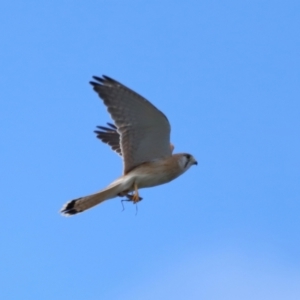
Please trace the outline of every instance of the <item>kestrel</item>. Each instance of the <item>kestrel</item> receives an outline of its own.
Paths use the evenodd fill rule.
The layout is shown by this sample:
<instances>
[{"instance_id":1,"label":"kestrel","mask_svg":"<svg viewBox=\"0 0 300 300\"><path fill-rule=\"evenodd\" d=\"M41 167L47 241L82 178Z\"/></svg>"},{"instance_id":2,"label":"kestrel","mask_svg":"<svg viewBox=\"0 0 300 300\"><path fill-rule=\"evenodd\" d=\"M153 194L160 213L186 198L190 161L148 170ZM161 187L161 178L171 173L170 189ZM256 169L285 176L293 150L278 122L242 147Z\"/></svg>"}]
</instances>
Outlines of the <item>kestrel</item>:
<instances>
[{"instance_id":1,"label":"kestrel","mask_svg":"<svg viewBox=\"0 0 300 300\"><path fill-rule=\"evenodd\" d=\"M116 125L108 123L108 127L98 126L96 131L97 137L107 144L123 158L123 175L114 181L104 189L96 193L73 200L65 204L61 211L63 215L73 215L84 211L107 200L120 196L126 196L130 202L136 203L142 199L139 194L139 189L149 187L160 185L171 181L179 176L189 169L193 165L197 165L197 162L193 156L187 153L171 154L174 148L170 141L170 124L166 116L152 104L147 100L135 92L118 82L106 76L101 78L94 76L90 83L103 101Z\"/></svg>"}]
</instances>

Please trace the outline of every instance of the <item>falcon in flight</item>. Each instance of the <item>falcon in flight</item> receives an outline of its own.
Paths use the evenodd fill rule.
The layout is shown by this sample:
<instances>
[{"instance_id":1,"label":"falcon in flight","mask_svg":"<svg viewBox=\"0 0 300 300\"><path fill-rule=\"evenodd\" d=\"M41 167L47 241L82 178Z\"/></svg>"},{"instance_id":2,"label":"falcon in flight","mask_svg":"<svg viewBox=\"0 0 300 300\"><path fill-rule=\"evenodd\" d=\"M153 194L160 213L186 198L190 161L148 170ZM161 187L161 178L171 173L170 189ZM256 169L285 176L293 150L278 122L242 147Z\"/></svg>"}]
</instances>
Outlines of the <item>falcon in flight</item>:
<instances>
[{"instance_id":1,"label":"falcon in flight","mask_svg":"<svg viewBox=\"0 0 300 300\"><path fill-rule=\"evenodd\" d=\"M123 158L123 175L114 181L104 189L96 193L73 200L65 204L61 210L62 214L67 216L77 214L95 206L105 201L120 196L126 196L130 202L136 203L142 199L139 194L139 189L149 187L160 185L171 181L179 176L189 169L193 165L197 165L197 162L191 154L186 153L172 154L174 148L170 141L170 124L166 116L152 104L147 100L135 92L118 82L106 76L101 78L94 76L90 83L95 91L103 101L107 108L115 124L107 123L109 127L98 126L95 132L100 140L107 144Z\"/></svg>"}]
</instances>

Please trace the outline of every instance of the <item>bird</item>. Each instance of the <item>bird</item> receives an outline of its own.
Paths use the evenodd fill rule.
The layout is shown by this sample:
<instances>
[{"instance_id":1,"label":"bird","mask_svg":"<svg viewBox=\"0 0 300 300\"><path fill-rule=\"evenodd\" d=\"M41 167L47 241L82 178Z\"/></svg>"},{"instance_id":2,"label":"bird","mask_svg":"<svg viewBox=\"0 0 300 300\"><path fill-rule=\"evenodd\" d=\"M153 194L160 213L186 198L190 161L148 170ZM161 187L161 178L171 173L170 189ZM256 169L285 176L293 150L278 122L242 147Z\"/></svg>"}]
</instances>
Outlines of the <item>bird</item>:
<instances>
[{"instance_id":1,"label":"bird","mask_svg":"<svg viewBox=\"0 0 300 300\"><path fill-rule=\"evenodd\" d=\"M93 81L89 81L94 90L103 101L114 123L107 123L108 127L104 126L97 126L96 135L103 142L107 144L118 154L122 157L123 163L123 174L105 188L95 193L69 201L64 205L60 211L64 216L71 216L89 209L107 200L118 197L125 197L135 204L142 200L140 196L139 190L143 188L153 187L170 182L184 173L193 165L198 165L197 161L194 156L188 153L181 153L173 154L174 147L170 142L170 138L171 126L165 114L158 109L150 102L140 95L119 82L107 76L103 75L102 77L93 76Z\"/></svg>"}]
</instances>

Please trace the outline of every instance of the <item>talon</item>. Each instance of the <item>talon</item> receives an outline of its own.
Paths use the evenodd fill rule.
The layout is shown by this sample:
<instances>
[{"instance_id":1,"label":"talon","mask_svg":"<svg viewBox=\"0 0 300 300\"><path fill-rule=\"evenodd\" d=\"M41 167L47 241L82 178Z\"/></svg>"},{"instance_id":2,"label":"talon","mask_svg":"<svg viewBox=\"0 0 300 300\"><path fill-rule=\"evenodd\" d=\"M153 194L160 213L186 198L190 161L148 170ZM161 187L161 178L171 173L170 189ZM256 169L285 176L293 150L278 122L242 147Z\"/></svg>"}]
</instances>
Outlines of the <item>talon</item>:
<instances>
[{"instance_id":1,"label":"talon","mask_svg":"<svg viewBox=\"0 0 300 300\"><path fill-rule=\"evenodd\" d=\"M118 194L119 197L122 197L124 196L128 199L121 200L122 202L125 201L131 201L135 204L143 199L143 198L139 196L138 187L136 183L134 185L134 192L132 194L125 192L125 191Z\"/></svg>"},{"instance_id":2,"label":"talon","mask_svg":"<svg viewBox=\"0 0 300 300\"><path fill-rule=\"evenodd\" d=\"M135 202L135 200L133 199L135 195L128 194L124 195L126 196L128 200L123 200L126 201L131 201ZM138 201L140 201L144 198L141 197L139 197Z\"/></svg>"},{"instance_id":3,"label":"talon","mask_svg":"<svg viewBox=\"0 0 300 300\"><path fill-rule=\"evenodd\" d=\"M134 194L132 197L132 200L134 204L138 202L140 199L139 195L138 194Z\"/></svg>"},{"instance_id":4,"label":"talon","mask_svg":"<svg viewBox=\"0 0 300 300\"><path fill-rule=\"evenodd\" d=\"M142 198L139 197L138 187L136 183L134 183L134 192L135 192L132 196L132 200L134 204L135 204L141 200Z\"/></svg>"}]
</instances>

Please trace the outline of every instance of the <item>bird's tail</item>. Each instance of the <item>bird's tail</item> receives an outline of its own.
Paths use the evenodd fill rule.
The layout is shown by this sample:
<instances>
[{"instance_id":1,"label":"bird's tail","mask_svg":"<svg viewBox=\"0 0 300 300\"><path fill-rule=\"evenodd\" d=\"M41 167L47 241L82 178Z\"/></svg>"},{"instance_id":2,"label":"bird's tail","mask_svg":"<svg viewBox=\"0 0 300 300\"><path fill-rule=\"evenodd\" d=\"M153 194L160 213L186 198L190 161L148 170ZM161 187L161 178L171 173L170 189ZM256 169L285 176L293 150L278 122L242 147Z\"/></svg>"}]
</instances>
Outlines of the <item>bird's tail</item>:
<instances>
[{"instance_id":1,"label":"bird's tail","mask_svg":"<svg viewBox=\"0 0 300 300\"><path fill-rule=\"evenodd\" d=\"M64 205L60 212L64 215L67 216L73 215L84 211L95 206L96 205L101 203L105 201L106 200L114 198L123 190L122 184L117 180L117 181L113 183L103 190L97 193L83 197L75 199L69 202Z\"/></svg>"}]
</instances>

